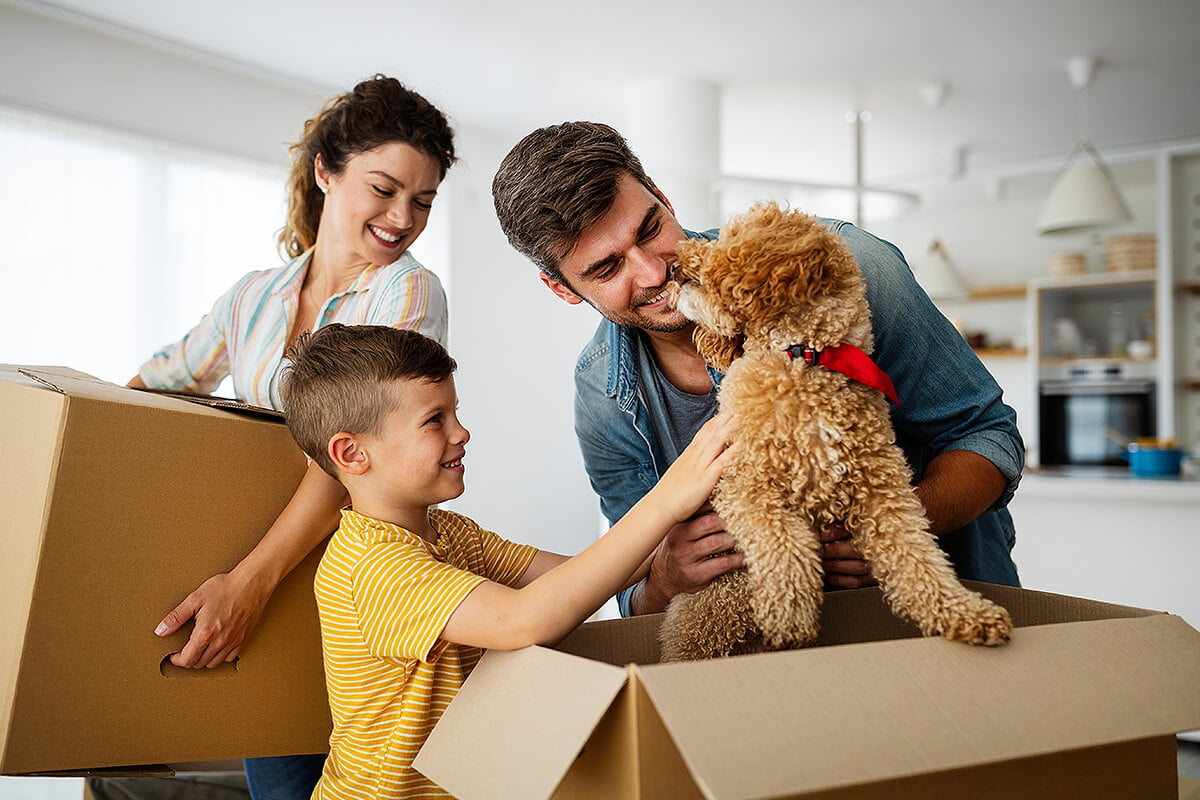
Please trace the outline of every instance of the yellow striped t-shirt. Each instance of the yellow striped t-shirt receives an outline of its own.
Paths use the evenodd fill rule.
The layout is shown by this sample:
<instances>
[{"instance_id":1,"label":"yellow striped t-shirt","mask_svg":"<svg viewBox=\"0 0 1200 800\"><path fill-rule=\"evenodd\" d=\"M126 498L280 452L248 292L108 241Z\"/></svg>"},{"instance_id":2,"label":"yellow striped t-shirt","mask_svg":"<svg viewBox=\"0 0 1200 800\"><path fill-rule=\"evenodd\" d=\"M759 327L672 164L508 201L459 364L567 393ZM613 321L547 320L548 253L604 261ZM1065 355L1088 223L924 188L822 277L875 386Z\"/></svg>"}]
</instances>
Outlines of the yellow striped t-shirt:
<instances>
[{"instance_id":1,"label":"yellow striped t-shirt","mask_svg":"<svg viewBox=\"0 0 1200 800\"><path fill-rule=\"evenodd\" d=\"M478 648L461 646L438 639L447 621L464 598L485 579L511 586L525 573L537 551L534 547L507 542L459 514L432 508L429 519L439 536L436 546L404 528L347 510L323 557L314 582L322 633L325 675L333 721L329 758L313 796L314 800L384 798L448 797L443 790L411 767L413 758L483 652Z\"/></svg>"}]
</instances>

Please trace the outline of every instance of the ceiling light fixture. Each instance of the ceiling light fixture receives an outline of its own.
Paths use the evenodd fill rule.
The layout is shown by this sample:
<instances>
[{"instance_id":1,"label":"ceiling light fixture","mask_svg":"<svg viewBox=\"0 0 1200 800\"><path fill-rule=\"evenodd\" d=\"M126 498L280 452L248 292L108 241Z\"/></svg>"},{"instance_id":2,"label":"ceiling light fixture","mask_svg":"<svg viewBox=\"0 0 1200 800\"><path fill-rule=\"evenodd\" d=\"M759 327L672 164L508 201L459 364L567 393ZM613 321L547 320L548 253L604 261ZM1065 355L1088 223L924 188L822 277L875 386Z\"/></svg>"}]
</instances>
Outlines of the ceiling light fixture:
<instances>
[{"instance_id":1,"label":"ceiling light fixture","mask_svg":"<svg viewBox=\"0 0 1200 800\"><path fill-rule=\"evenodd\" d=\"M1086 91L1091 85L1099 62L1095 58L1077 57L1069 60L1066 66L1071 85L1078 93L1080 100L1080 139L1057 176L1038 221L1038 233L1043 234L1075 233L1130 222L1132 216L1111 172L1088 138Z\"/></svg>"}]
</instances>

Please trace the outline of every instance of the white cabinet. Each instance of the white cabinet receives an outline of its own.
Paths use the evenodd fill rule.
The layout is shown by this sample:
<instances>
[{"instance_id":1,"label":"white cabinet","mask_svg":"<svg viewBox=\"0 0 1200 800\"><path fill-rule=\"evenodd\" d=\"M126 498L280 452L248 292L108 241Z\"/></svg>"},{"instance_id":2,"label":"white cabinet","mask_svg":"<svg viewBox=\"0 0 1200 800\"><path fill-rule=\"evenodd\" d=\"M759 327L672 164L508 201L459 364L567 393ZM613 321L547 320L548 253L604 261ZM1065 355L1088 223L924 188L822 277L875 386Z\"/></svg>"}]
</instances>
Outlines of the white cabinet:
<instances>
[{"instance_id":1,"label":"white cabinet","mask_svg":"<svg viewBox=\"0 0 1200 800\"><path fill-rule=\"evenodd\" d=\"M1168 176L1164 201L1169 209L1169 227L1164 239L1168 243L1163 256L1168 265L1171 286L1163 298L1173 306L1174 324L1169 331L1176 344L1174 367L1176 378L1174 397L1177 413L1178 428L1176 434L1181 447L1195 455L1200 455L1200 151L1192 150L1168 155L1161 169Z\"/></svg>"},{"instance_id":2,"label":"white cabinet","mask_svg":"<svg viewBox=\"0 0 1200 800\"><path fill-rule=\"evenodd\" d=\"M1200 482L1110 477L1106 478L1032 474L1026 475L1010 507L1018 535L1013 554L1023 587L1178 613L1194 627L1200 627L1200 590L1196 589L1195 565L1200 563L1200 541L1195 522L1200 513Z\"/></svg>"}]
</instances>

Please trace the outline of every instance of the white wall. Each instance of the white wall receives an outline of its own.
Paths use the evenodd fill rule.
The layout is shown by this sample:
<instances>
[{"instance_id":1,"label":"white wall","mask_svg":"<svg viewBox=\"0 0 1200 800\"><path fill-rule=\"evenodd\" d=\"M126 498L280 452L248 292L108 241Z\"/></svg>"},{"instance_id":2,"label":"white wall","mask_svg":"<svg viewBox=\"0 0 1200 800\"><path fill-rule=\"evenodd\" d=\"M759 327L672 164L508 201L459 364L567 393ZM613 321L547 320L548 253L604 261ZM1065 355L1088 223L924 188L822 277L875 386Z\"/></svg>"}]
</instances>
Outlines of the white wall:
<instances>
[{"instance_id":1,"label":"white wall","mask_svg":"<svg viewBox=\"0 0 1200 800\"><path fill-rule=\"evenodd\" d=\"M576 357L600 318L588 305L571 306L558 299L538 280L536 268L509 246L496 221L490 190L492 176L513 142L506 136L460 129L458 139L462 157L447 182L452 223L450 249L454 287L450 310L450 348L460 367L456 378L461 415L473 438L467 447L467 493L448 507L465 513L503 536L572 555L596 538L600 518L599 505L587 482L573 431L573 371Z\"/></svg>"}]
</instances>

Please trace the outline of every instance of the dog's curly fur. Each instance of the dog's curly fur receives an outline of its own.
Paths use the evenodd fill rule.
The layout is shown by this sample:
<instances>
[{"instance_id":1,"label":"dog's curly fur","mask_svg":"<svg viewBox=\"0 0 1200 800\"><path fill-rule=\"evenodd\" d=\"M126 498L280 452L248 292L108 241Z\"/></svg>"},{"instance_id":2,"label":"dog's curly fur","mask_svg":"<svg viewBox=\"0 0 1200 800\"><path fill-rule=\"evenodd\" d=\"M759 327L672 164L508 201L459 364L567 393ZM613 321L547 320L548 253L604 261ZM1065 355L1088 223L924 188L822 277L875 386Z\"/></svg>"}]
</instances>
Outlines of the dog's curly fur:
<instances>
[{"instance_id":1,"label":"dog's curly fur","mask_svg":"<svg viewBox=\"0 0 1200 800\"><path fill-rule=\"evenodd\" d=\"M746 567L715 580L705 591L677 596L670 604L661 634L664 660L684 660L806 645L816 638L824 583L818 530L843 525L868 562L895 614L915 622L923 633L989 646L1006 642L1012 628L1007 611L962 586L935 540L911 484L911 473L896 443L884 394L839 373L789 356L785 349L798 343L820 349L847 342L870 354L874 343L863 281L855 258L839 236L810 216L761 203L726 225L717 241L686 241L679 246L673 293L680 311L698 323L694 341L711 366L726 373L719 394L721 406L735 412L738 449L713 494L713 504L746 559Z\"/></svg>"}]
</instances>

